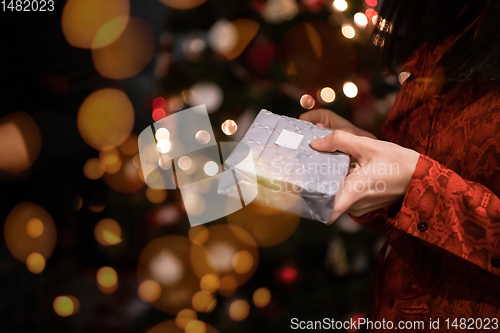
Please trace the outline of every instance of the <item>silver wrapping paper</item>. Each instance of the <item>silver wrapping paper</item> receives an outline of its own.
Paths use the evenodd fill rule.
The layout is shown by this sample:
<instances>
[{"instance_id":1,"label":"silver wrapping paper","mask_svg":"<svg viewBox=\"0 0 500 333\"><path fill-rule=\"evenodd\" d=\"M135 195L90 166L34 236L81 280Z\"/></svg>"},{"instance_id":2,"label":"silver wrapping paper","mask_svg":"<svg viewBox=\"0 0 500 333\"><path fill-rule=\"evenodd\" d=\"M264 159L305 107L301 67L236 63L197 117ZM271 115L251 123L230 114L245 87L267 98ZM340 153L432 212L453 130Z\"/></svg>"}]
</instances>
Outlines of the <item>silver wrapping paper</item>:
<instances>
[{"instance_id":1,"label":"silver wrapping paper","mask_svg":"<svg viewBox=\"0 0 500 333\"><path fill-rule=\"evenodd\" d=\"M335 201L335 196L342 184L347 174L350 161L349 156L343 153L320 153L310 147L310 141L329 135L333 131L318 127L311 123L288 117L274 114L266 110L261 110L244 136L224 162L224 169L233 169L238 185L233 182L220 182L217 192L236 197L240 191L245 205L251 202L244 197L252 198L254 202L285 210L312 220L317 220L324 223L328 222L332 213ZM252 163L240 163L247 155L250 148ZM258 193L254 195L257 187Z\"/></svg>"}]
</instances>

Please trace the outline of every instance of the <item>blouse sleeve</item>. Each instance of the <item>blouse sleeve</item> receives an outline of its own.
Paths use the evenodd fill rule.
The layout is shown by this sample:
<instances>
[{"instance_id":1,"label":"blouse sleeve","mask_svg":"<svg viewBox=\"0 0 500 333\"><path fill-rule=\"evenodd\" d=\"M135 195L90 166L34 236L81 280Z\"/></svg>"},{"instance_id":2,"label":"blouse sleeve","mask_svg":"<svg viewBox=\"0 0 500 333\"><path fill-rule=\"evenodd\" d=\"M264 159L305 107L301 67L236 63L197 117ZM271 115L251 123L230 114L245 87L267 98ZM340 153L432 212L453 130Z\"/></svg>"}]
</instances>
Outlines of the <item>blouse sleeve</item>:
<instances>
[{"instance_id":1,"label":"blouse sleeve","mask_svg":"<svg viewBox=\"0 0 500 333\"><path fill-rule=\"evenodd\" d=\"M421 155L398 214L392 218L387 218L387 223L415 237L444 249L496 275L500 275L500 199L491 191L481 184L465 180L451 170L425 155Z\"/></svg>"}]
</instances>

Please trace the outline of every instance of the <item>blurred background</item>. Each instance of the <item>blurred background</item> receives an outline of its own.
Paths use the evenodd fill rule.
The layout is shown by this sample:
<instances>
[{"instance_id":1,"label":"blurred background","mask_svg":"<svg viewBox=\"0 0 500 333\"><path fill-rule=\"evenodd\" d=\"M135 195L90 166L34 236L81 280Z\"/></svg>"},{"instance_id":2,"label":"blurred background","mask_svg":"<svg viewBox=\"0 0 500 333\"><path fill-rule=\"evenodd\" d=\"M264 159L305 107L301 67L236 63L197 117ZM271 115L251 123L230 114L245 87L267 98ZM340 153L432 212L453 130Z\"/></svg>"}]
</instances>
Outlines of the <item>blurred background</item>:
<instances>
[{"instance_id":1,"label":"blurred background","mask_svg":"<svg viewBox=\"0 0 500 333\"><path fill-rule=\"evenodd\" d=\"M191 229L178 190L154 190L145 186L138 154L137 135L147 126L179 110L206 103L217 141L239 141L260 109L294 117L313 108L328 108L376 135L400 87L395 77L374 70L364 53L377 19L378 0L123 0L13 1L7 0L0 4L1 45L0 102L0 216L4 241L0 249L0 316L1 332L288 332L292 317L302 320L347 319L363 315L370 271L382 242L381 236L344 218L330 227L266 207L251 205L225 218Z\"/></svg>"}]
</instances>

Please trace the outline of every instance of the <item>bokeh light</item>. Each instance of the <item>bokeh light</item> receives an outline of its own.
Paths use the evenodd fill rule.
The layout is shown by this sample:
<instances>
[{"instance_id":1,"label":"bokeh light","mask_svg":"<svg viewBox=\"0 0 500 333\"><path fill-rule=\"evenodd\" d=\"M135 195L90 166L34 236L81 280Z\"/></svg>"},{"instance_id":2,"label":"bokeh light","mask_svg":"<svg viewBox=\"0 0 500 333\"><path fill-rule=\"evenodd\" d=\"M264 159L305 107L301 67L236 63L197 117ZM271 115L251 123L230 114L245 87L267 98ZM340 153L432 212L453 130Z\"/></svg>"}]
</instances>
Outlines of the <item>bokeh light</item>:
<instances>
[{"instance_id":1,"label":"bokeh light","mask_svg":"<svg viewBox=\"0 0 500 333\"><path fill-rule=\"evenodd\" d=\"M106 147L114 147L123 143L130 136L134 121L134 112L133 107L126 94L117 89L111 88L104 88L93 93L85 99L80 108L77 119L78 129L83 140L91 147L97 150L100 150Z\"/></svg>"},{"instance_id":2,"label":"bokeh light","mask_svg":"<svg viewBox=\"0 0 500 333\"><path fill-rule=\"evenodd\" d=\"M234 255L232 261L232 265L235 271L240 274L245 274L251 270L253 266L253 256L249 252L245 250L241 250Z\"/></svg>"},{"instance_id":3,"label":"bokeh light","mask_svg":"<svg viewBox=\"0 0 500 333\"><path fill-rule=\"evenodd\" d=\"M118 147L122 154L129 155L129 156L134 155L138 153L138 136L134 134L130 134L128 138Z\"/></svg>"},{"instance_id":4,"label":"bokeh light","mask_svg":"<svg viewBox=\"0 0 500 333\"><path fill-rule=\"evenodd\" d=\"M195 135L196 141L201 144L207 144L210 140L210 135L207 131L203 130L199 130Z\"/></svg>"},{"instance_id":5,"label":"bokeh light","mask_svg":"<svg viewBox=\"0 0 500 333\"><path fill-rule=\"evenodd\" d=\"M160 2L172 8L177 9L185 10L192 9L199 6L205 2L207 0L160 0Z\"/></svg>"},{"instance_id":6,"label":"bokeh light","mask_svg":"<svg viewBox=\"0 0 500 333\"><path fill-rule=\"evenodd\" d=\"M376 11L374 9L370 8L368 8L367 10L366 8L365 14L368 20L372 20L373 18L373 17L378 15Z\"/></svg>"},{"instance_id":7,"label":"bokeh light","mask_svg":"<svg viewBox=\"0 0 500 333\"><path fill-rule=\"evenodd\" d=\"M236 300L232 302L229 308L229 315L232 320L237 321L241 321L245 319L248 315L250 311L249 303L245 300L241 299L240 300Z\"/></svg>"},{"instance_id":8,"label":"bokeh light","mask_svg":"<svg viewBox=\"0 0 500 333\"><path fill-rule=\"evenodd\" d=\"M225 120L221 126L221 128L224 134L229 135L233 135L237 130L237 125L235 121L230 119Z\"/></svg>"},{"instance_id":9,"label":"bokeh light","mask_svg":"<svg viewBox=\"0 0 500 333\"><path fill-rule=\"evenodd\" d=\"M31 218L26 225L26 231L30 237L34 238L38 238L39 237L43 234L44 228L43 222L40 219L36 218Z\"/></svg>"},{"instance_id":10,"label":"bokeh light","mask_svg":"<svg viewBox=\"0 0 500 333\"><path fill-rule=\"evenodd\" d=\"M126 27L128 22L130 10L130 5L129 0L108 0L104 1L98 0L68 0L65 5L62 13L61 24L63 33L67 41L73 46L86 49L103 47L113 42L122 34Z\"/></svg>"},{"instance_id":11,"label":"bokeh light","mask_svg":"<svg viewBox=\"0 0 500 333\"><path fill-rule=\"evenodd\" d=\"M300 222L300 217L291 213L270 207L253 204L251 203L242 209L226 217L228 221L231 225L239 226L251 234L259 246L264 247L274 246L283 242L289 238L296 230Z\"/></svg>"},{"instance_id":12,"label":"bokeh light","mask_svg":"<svg viewBox=\"0 0 500 333\"><path fill-rule=\"evenodd\" d=\"M372 6L373 7L377 6L377 0L365 0L365 1L368 6Z\"/></svg>"},{"instance_id":13,"label":"bokeh light","mask_svg":"<svg viewBox=\"0 0 500 333\"><path fill-rule=\"evenodd\" d=\"M117 148L113 147L104 147L99 154L99 158L103 165L105 170L105 173L110 174L115 174L121 169L122 165L122 161L120 157L120 152Z\"/></svg>"},{"instance_id":14,"label":"bokeh light","mask_svg":"<svg viewBox=\"0 0 500 333\"><path fill-rule=\"evenodd\" d=\"M38 253L34 252L27 257L26 262L27 267L32 273L37 274L41 273L44 270L45 266L45 260L43 256Z\"/></svg>"},{"instance_id":15,"label":"bokeh light","mask_svg":"<svg viewBox=\"0 0 500 333\"><path fill-rule=\"evenodd\" d=\"M195 84L191 87L189 91L188 98L189 104L194 105L199 105L204 104L209 114L214 112L218 110L222 104L224 96L222 89L216 83L212 82L200 82ZM181 109L183 105L183 98L175 99L173 98L168 101L178 101L181 103L180 107L176 107L171 111L176 111Z\"/></svg>"},{"instance_id":16,"label":"bokeh light","mask_svg":"<svg viewBox=\"0 0 500 333\"><path fill-rule=\"evenodd\" d=\"M18 260L22 262L26 262L27 258L35 252L47 261L50 257L55 247L57 234L55 225L53 219L45 209L35 204L28 202L23 202L14 207L8 214L4 224L4 232L5 244L13 256ZM40 257L36 256L31 258L31 264L34 265L41 262ZM39 235L36 237L32 236Z\"/></svg>"},{"instance_id":17,"label":"bokeh light","mask_svg":"<svg viewBox=\"0 0 500 333\"><path fill-rule=\"evenodd\" d=\"M206 325L205 323L199 320L195 320L190 322L186 325L185 332L186 333L206 333L207 330Z\"/></svg>"},{"instance_id":18,"label":"bokeh light","mask_svg":"<svg viewBox=\"0 0 500 333\"><path fill-rule=\"evenodd\" d=\"M152 117L155 122L160 120L166 117L166 112L162 109L154 109L152 113Z\"/></svg>"},{"instance_id":19,"label":"bokeh light","mask_svg":"<svg viewBox=\"0 0 500 333\"><path fill-rule=\"evenodd\" d=\"M355 37L355 32L354 28L350 25L348 24L344 24L341 29L343 36L349 39L351 39Z\"/></svg>"},{"instance_id":20,"label":"bokeh light","mask_svg":"<svg viewBox=\"0 0 500 333\"><path fill-rule=\"evenodd\" d=\"M368 21L366 15L360 12L359 12L354 15L354 22L359 26L363 27L367 25Z\"/></svg>"},{"instance_id":21,"label":"bokeh light","mask_svg":"<svg viewBox=\"0 0 500 333\"><path fill-rule=\"evenodd\" d=\"M219 281L218 277L214 274L208 274L204 276L203 276L200 281L200 289L204 291L208 291L208 292L212 293L216 292L219 286Z\"/></svg>"},{"instance_id":22,"label":"bokeh light","mask_svg":"<svg viewBox=\"0 0 500 333\"><path fill-rule=\"evenodd\" d=\"M226 275L228 276L223 276L219 281L219 287L218 291L221 296L228 297L232 296L235 293L238 286L238 282L235 277L234 277L230 275Z\"/></svg>"},{"instance_id":23,"label":"bokeh light","mask_svg":"<svg viewBox=\"0 0 500 333\"><path fill-rule=\"evenodd\" d=\"M188 324L192 321L197 319L197 313L191 309L184 309L180 311L179 311L176 317L175 321L177 325L180 329L185 329Z\"/></svg>"},{"instance_id":24,"label":"bokeh light","mask_svg":"<svg viewBox=\"0 0 500 333\"><path fill-rule=\"evenodd\" d=\"M170 133L168 129L164 128L161 128L157 130L155 134L156 140L159 141L163 139L168 140L170 137Z\"/></svg>"},{"instance_id":25,"label":"bokeh light","mask_svg":"<svg viewBox=\"0 0 500 333\"><path fill-rule=\"evenodd\" d=\"M347 98L353 98L357 96L358 90L357 86L354 83L350 82L346 82L343 87L343 91Z\"/></svg>"},{"instance_id":26,"label":"bokeh light","mask_svg":"<svg viewBox=\"0 0 500 333\"><path fill-rule=\"evenodd\" d=\"M208 238L201 246L193 242L190 253L190 259L191 265L199 278L203 278L207 275L212 274L219 278L219 293L224 296L234 293L235 289L249 280L255 271L258 264L259 256L257 248L257 244L251 235L240 227L224 224L219 224L208 227Z\"/></svg>"},{"instance_id":27,"label":"bokeh light","mask_svg":"<svg viewBox=\"0 0 500 333\"><path fill-rule=\"evenodd\" d=\"M104 174L105 171L105 167L103 163L97 158L91 158L85 163L83 169L84 175L88 178L93 180L101 178Z\"/></svg>"},{"instance_id":28,"label":"bokeh light","mask_svg":"<svg viewBox=\"0 0 500 333\"><path fill-rule=\"evenodd\" d=\"M101 244L107 246L118 244L122 242L121 235L122 233L120 225L114 220L109 218L105 218L97 223L94 229L94 235L97 241Z\"/></svg>"},{"instance_id":29,"label":"bokeh light","mask_svg":"<svg viewBox=\"0 0 500 333\"><path fill-rule=\"evenodd\" d=\"M193 295L192 300L192 306L195 311L200 312L210 312L215 308L216 302L216 301L212 295L212 293L207 291L199 291Z\"/></svg>"},{"instance_id":30,"label":"bokeh light","mask_svg":"<svg viewBox=\"0 0 500 333\"><path fill-rule=\"evenodd\" d=\"M177 163L180 169L185 170L186 170L190 169L193 164L191 158L190 158L187 156L183 156L178 159L178 163Z\"/></svg>"},{"instance_id":31,"label":"bokeh light","mask_svg":"<svg viewBox=\"0 0 500 333\"><path fill-rule=\"evenodd\" d=\"M326 103L331 103L335 100L336 96L335 92L332 88L328 87L324 87L320 92L320 96L322 100Z\"/></svg>"},{"instance_id":32,"label":"bokeh light","mask_svg":"<svg viewBox=\"0 0 500 333\"><path fill-rule=\"evenodd\" d=\"M218 21L209 32L210 41L213 48L229 60L233 60L240 56L253 39L258 33L260 26L258 22L250 19L242 18L243 19L238 19L231 22L223 21Z\"/></svg>"},{"instance_id":33,"label":"bokeh light","mask_svg":"<svg viewBox=\"0 0 500 333\"><path fill-rule=\"evenodd\" d=\"M285 76L293 85L306 92L317 91L325 87L331 87L335 89L340 89L342 83L348 79L357 68L357 53L352 40L344 38L340 30L325 22L319 21L306 21L298 24L288 31L281 40L278 46L277 55L281 70Z\"/></svg>"},{"instance_id":34,"label":"bokeh light","mask_svg":"<svg viewBox=\"0 0 500 333\"><path fill-rule=\"evenodd\" d=\"M346 1L344 0L335 0L333 3L333 8L334 6L335 10L342 12L346 10L348 7L348 5Z\"/></svg>"},{"instance_id":35,"label":"bokeh light","mask_svg":"<svg viewBox=\"0 0 500 333\"><path fill-rule=\"evenodd\" d=\"M300 99L300 103L303 108L307 109L311 109L313 108L315 104L315 100L314 99L311 95L307 94L304 94Z\"/></svg>"},{"instance_id":36,"label":"bokeh light","mask_svg":"<svg viewBox=\"0 0 500 333\"><path fill-rule=\"evenodd\" d=\"M189 237L189 238L194 244L201 245L207 241L209 236L209 232L208 228L204 225L199 225L190 228L188 233Z\"/></svg>"},{"instance_id":37,"label":"bokeh light","mask_svg":"<svg viewBox=\"0 0 500 333\"><path fill-rule=\"evenodd\" d=\"M219 331L209 324L196 319L191 321L189 318L186 318L187 323L184 321L181 322L185 324L185 328L179 328L179 326L176 319L171 319L161 323L148 330L146 333L200 333L219 333Z\"/></svg>"},{"instance_id":38,"label":"bokeh light","mask_svg":"<svg viewBox=\"0 0 500 333\"><path fill-rule=\"evenodd\" d=\"M146 190L146 195L149 201L153 203L157 204L161 203L165 201L167 197L167 191L162 189L156 189L149 187Z\"/></svg>"},{"instance_id":39,"label":"bokeh light","mask_svg":"<svg viewBox=\"0 0 500 333\"><path fill-rule=\"evenodd\" d=\"M259 308L261 308L266 307L269 303L271 299L271 293L269 289L264 287L263 287L256 290L253 295L253 301L255 306Z\"/></svg>"},{"instance_id":40,"label":"bokeh light","mask_svg":"<svg viewBox=\"0 0 500 333\"><path fill-rule=\"evenodd\" d=\"M282 281L288 282L292 282L296 279L298 274L296 269L293 267L285 267L281 269L279 273L279 276Z\"/></svg>"},{"instance_id":41,"label":"bokeh light","mask_svg":"<svg viewBox=\"0 0 500 333\"><path fill-rule=\"evenodd\" d=\"M0 169L11 174L19 174L29 169L38 157L41 147L41 133L39 127L31 116L24 112L13 112L0 119Z\"/></svg>"},{"instance_id":42,"label":"bokeh light","mask_svg":"<svg viewBox=\"0 0 500 333\"><path fill-rule=\"evenodd\" d=\"M143 250L139 258L137 269L137 277L139 285L145 281L152 280L158 283L161 287L161 293L157 300L150 302L153 306L162 311L173 315L177 314L180 310L191 307L192 298L199 289L199 281L189 264L190 260L190 253L191 241L186 237L177 235L158 237L149 243Z\"/></svg>"},{"instance_id":43,"label":"bokeh light","mask_svg":"<svg viewBox=\"0 0 500 333\"><path fill-rule=\"evenodd\" d=\"M73 296L67 295L69 296L59 296L54 299L53 306L54 310L59 316L64 317L70 316L75 314L78 312L79 308L79 303L77 299Z\"/></svg>"},{"instance_id":44,"label":"bokeh light","mask_svg":"<svg viewBox=\"0 0 500 333\"><path fill-rule=\"evenodd\" d=\"M118 276L116 272L113 268L109 267L103 267L98 270L96 275L99 289L104 293L107 294L113 293L118 287Z\"/></svg>"},{"instance_id":45,"label":"bokeh light","mask_svg":"<svg viewBox=\"0 0 500 333\"><path fill-rule=\"evenodd\" d=\"M155 301L160 297L161 293L161 287L158 282L157 282L153 280L148 280L144 281L139 285L138 292L139 297L146 302L150 303Z\"/></svg>"},{"instance_id":46,"label":"bokeh light","mask_svg":"<svg viewBox=\"0 0 500 333\"><path fill-rule=\"evenodd\" d=\"M209 176L213 176L217 174L219 170L219 166L216 162L212 161L207 161L204 166L204 170L205 174Z\"/></svg>"},{"instance_id":47,"label":"bokeh light","mask_svg":"<svg viewBox=\"0 0 500 333\"><path fill-rule=\"evenodd\" d=\"M130 17L125 29L121 35L112 43L106 46L92 50L92 60L97 71L104 77L112 79L125 79L135 76L143 70L151 60L153 56L155 47L155 37L153 29L147 22L135 17Z\"/></svg>"},{"instance_id":48,"label":"bokeh light","mask_svg":"<svg viewBox=\"0 0 500 333\"><path fill-rule=\"evenodd\" d=\"M166 101L165 98L161 97L157 97L153 100L152 105L153 109L165 109L166 105Z\"/></svg>"},{"instance_id":49,"label":"bokeh light","mask_svg":"<svg viewBox=\"0 0 500 333\"><path fill-rule=\"evenodd\" d=\"M171 142L167 139L162 139L157 142L157 150L161 153L167 153L170 151L171 147Z\"/></svg>"},{"instance_id":50,"label":"bokeh light","mask_svg":"<svg viewBox=\"0 0 500 333\"><path fill-rule=\"evenodd\" d=\"M113 190L120 193L132 193L136 192L145 186L144 182L139 176L143 174L140 168L140 163L134 163L134 159L136 155L126 155L116 150L117 161L111 165L106 165L106 172L103 177L104 182ZM127 150L130 154L133 150ZM137 146L137 141L135 143ZM121 152L122 148L120 148Z\"/></svg>"}]
</instances>

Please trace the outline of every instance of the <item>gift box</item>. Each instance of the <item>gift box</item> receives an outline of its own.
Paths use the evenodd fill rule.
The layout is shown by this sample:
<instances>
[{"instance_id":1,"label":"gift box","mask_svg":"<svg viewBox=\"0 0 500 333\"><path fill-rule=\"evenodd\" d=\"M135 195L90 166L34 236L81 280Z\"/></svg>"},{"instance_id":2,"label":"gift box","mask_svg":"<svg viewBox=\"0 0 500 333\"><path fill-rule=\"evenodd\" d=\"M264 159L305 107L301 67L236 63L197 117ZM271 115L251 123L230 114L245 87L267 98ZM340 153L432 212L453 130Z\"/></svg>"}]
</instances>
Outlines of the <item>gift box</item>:
<instances>
[{"instance_id":1,"label":"gift box","mask_svg":"<svg viewBox=\"0 0 500 333\"><path fill-rule=\"evenodd\" d=\"M241 197L244 205L254 202L285 210L309 219L327 223L331 216L335 202L335 197L343 183L348 171L350 160L349 156L340 152L329 153L316 151L310 147L310 141L329 135L332 131L325 128L321 128L309 122L275 114L266 110L261 110L239 143L224 161L224 169L228 170L232 169L236 184L229 176L227 182L221 178L218 189L218 193L233 197Z\"/></svg>"}]
</instances>

